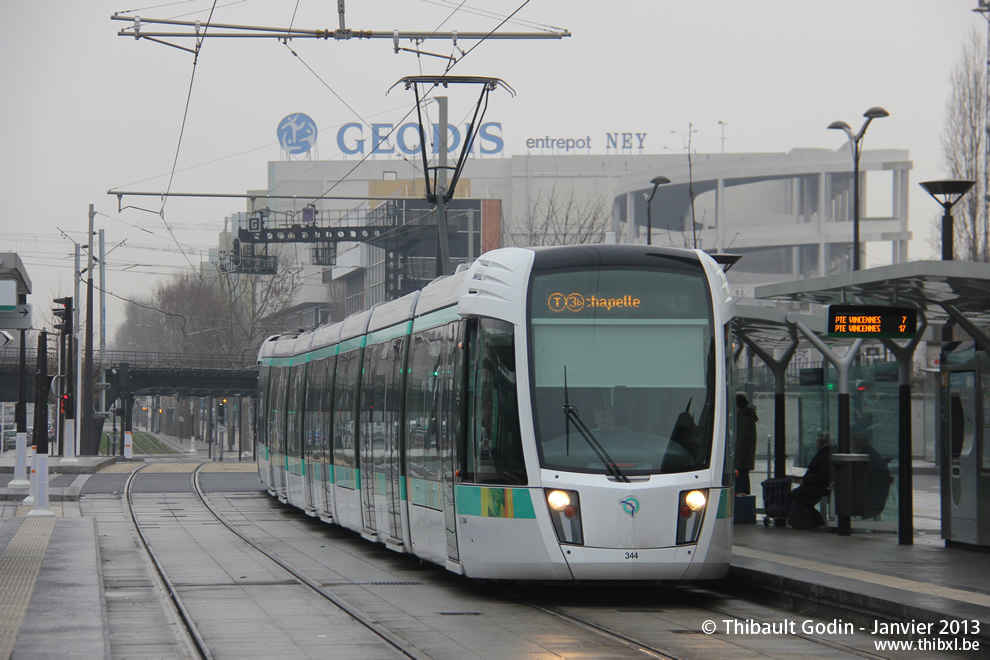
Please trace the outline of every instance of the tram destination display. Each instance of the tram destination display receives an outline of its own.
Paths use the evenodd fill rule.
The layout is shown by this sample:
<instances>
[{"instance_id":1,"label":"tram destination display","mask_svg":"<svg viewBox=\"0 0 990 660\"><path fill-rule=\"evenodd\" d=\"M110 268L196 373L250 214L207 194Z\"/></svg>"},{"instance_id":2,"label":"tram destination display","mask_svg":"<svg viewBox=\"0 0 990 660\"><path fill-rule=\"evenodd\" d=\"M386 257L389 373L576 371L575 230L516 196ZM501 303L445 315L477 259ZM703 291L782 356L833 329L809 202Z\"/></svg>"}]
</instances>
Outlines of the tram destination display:
<instances>
[{"instance_id":1,"label":"tram destination display","mask_svg":"<svg viewBox=\"0 0 990 660\"><path fill-rule=\"evenodd\" d=\"M909 339L915 337L917 330L917 309L899 308L874 305L830 305L828 313L828 336L832 338L846 337L855 338L880 338Z\"/></svg>"}]
</instances>

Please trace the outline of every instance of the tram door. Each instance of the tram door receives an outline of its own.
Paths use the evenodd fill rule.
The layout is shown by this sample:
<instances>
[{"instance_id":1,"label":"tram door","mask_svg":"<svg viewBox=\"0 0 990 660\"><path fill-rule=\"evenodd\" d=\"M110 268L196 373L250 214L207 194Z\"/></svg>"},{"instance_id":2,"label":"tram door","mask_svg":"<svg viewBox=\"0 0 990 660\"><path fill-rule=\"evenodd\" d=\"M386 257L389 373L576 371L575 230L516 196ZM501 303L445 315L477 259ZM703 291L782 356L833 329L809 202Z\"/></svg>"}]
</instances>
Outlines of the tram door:
<instances>
[{"instance_id":1,"label":"tram door","mask_svg":"<svg viewBox=\"0 0 990 660\"><path fill-rule=\"evenodd\" d=\"M959 350L955 359L944 360L943 372L941 465L942 485L942 537L948 541L976 545L990 546L990 453L986 445L990 421L990 388L982 381L989 375L987 368L990 364L984 353L971 350ZM967 357L964 362L957 359Z\"/></svg>"},{"instance_id":2,"label":"tram door","mask_svg":"<svg viewBox=\"0 0 990 660\"><path fill-rule=\"evenodd\" d=\"M458 461L457 439L463 433L461 412L464 404L464 396L461 388L463 351L457 346L463 337L464 322L456 322L445 325L443 338L442 371L444 377L440 380L442 408L444 412L439 430L441 457L441 490L445 522L448 561L459 562L459 552L456 533L455 493Z\"/></svg>"},{"instance_id":3,"label":"tram door","mask_svg":"<svg viewBox=\"0 0 990 660\"><path fill-rule=\"evenodd\" d=\"M358 435L358 465L361 477L360 489L362 520L364 530L363 537L376 539L375 493L379 476L375 472L375 452L381 445L380 427L375 427L381 410L375 410L374 399L375 386L378 379L374 373L369 371L369 361L374 364L375 347L370 347L364 350L363 374L361 390L359 394L359 412L356 426L359 430Z\"/></svg>"}]
</instances>

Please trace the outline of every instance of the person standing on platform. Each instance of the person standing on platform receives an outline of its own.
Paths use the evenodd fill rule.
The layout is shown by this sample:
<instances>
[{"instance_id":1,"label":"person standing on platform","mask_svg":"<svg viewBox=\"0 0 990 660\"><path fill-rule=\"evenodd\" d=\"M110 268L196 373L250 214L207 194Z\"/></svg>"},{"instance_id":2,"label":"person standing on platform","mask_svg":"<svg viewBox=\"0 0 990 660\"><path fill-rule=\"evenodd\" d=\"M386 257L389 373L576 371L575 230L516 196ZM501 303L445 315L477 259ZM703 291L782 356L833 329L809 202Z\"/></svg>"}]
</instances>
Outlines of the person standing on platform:
<instances>
[{"instance_id":1,"label":"person standing on platform","mask_svg":"<svg viewBox=\"0 0 990 660\"><path fill-rule=\"evenodd\" d=\"M758 418L755 408L751 407L745 395L737 394L736 399L737 412L736 417L736 430L735 467L736 472L735 489L736 494L751 494L749 472L755 468L755 456L757 436L757 424Z\"/></svg>"}]
</instances>

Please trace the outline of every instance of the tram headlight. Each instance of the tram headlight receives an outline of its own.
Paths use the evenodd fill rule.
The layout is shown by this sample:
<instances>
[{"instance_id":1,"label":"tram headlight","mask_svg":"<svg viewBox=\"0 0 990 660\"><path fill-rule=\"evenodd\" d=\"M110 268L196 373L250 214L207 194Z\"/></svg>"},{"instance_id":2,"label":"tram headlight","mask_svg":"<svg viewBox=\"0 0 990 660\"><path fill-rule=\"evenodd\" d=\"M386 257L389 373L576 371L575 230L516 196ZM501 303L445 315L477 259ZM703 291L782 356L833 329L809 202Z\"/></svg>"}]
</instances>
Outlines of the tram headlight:
<instances>
[{"instance_id":1,"label":"tram headlight","mask_svg":"<svg viewBox=\"0 0 990 660\"><path fill-rule=\"evenodd\" d=\"M685 504L693 511L699 511L705 507L707 500L706 494L699 490L691 490L685 497Z\"/></svg>"},{"instance_id":2,"label":"tram headlight","mask_svg":"<svg viewBox=\"0 0 990 660\"><path fill-rule=\"evenodd\" d=\"M562 511L571 504L571 499L569 495L566 491L558 490L552 490L547 495L547 500L551 509L555 511Z\"/></svg>"},{"instance_id":3,"label":"tram headlight","mask_svg":"<svg viewBox=\"0 0 990 660\"><path fill-rule=\"evenodd\" d=\"M557 489L545 489L545 493L550 516L559 542L568 544L583 545L583 534L578 493L574 491Z\"/></svg>"},{"instance_id":4,"label":"tram headlight","mask_svg":"<svg viewBox=\"0 0 990 660\"><path fill-rule=\"evenodd\" d=\"M677 521L677 536L676 540L678 544L685 544L696 543L700 532L707 504L708 494L708 489L694 489L689 491L681 491L679 499Z\"/></svg>"}]
</instances>

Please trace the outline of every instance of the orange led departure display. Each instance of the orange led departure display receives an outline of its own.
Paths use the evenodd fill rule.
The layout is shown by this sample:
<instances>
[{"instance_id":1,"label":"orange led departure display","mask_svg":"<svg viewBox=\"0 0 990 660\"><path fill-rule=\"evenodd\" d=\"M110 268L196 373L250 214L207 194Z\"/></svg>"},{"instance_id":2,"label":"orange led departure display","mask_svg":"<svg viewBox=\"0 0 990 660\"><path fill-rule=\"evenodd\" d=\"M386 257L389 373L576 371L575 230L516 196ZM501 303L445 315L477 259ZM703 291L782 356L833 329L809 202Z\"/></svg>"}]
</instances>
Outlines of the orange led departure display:
<instances>
[{"instance_id":1,"label":"orange led departure display","mask_svg":"<svg viewBox=\"0 0 990 660\"><path fill-rule=\"evenodd\" d=\"M917 331L917 309L862 305L829 305L828 337L832 337L909 339L914 337Z\"/></svg>"},{"instance_id":2,"label":"orange led departure display","mask_svg":"<svg viewBox=\"0 0 990 660\"><path fill-rule=\"evenodd\" d=\"M618 309L635 309L640 307L642 303L640 298L630 295L625 295L612 297L591 295L586 296L579 293L564 294L555 292L548 297L547 304L549 311L557 313L562 312L579 312L588 308L610 311Z\"/></svg>"}]
</instances>

